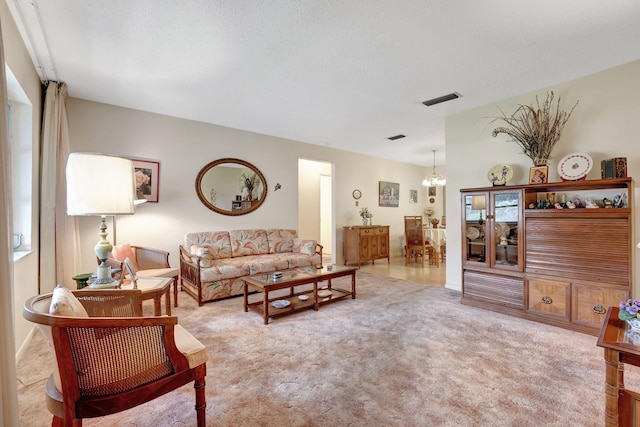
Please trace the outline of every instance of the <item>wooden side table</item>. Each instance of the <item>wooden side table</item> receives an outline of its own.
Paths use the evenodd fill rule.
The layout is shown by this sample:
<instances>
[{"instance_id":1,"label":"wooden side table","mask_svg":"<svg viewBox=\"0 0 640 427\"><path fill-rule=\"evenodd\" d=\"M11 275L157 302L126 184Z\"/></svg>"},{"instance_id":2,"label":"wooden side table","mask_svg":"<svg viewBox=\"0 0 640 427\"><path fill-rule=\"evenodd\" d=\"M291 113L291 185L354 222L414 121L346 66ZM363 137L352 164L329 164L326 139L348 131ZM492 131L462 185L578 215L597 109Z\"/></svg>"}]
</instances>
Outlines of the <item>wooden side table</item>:
<instances>
[{"instance_id":1,"label":"wooden side table","mask_svg":"<svg viewBox=\"0 0 640 427\"><path fill-rule=\"evenodd\" d=\"M631 330L626 323L618 318L619 307L609 307L598 340L597 345L604 348L604 356L606 369L605 378L605 426L634 426L640 424L640 394L624 388L624 363L640 367L640 334Z\"/></svg>"},{"instance_id":2,"label":"wooden side table","mask_svg":"<svg viewBox=\"0 0 640 427\"><path fill-rule=\"evenodd\" d=\"M164 294L165 298L165 314L171 316L171 290L170 286L175 280L170 277L168 278L138 278L137 285L141 292L141 301L150 299L154 299L154 315L158 316L162 315L161 303L161 299ZM123 283L121 287L123 289L132 289L133 287L131 281L127 279Z\"/></svg>"}]
</instances>

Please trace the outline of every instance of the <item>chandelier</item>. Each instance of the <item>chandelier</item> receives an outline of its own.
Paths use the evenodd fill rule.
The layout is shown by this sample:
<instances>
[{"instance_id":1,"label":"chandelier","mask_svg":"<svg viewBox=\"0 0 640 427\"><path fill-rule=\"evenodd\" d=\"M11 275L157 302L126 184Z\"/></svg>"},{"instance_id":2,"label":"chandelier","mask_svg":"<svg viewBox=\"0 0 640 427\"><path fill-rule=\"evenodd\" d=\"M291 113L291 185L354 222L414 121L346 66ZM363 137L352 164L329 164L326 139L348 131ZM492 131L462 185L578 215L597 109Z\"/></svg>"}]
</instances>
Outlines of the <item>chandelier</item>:
<instances>
[{"instance_id":1,"label":"chandelier","mask_svg":"<svg viewBox=\"0 0 640 427\"><path fill-rule=\"evenodd\" d=\"M435 156L437 150L433 150L433 169L432 173L423 180L422 185L426 187L433 187L442 186L446 185L446 178L436 173Z\"/></svg>"}]
</instances>

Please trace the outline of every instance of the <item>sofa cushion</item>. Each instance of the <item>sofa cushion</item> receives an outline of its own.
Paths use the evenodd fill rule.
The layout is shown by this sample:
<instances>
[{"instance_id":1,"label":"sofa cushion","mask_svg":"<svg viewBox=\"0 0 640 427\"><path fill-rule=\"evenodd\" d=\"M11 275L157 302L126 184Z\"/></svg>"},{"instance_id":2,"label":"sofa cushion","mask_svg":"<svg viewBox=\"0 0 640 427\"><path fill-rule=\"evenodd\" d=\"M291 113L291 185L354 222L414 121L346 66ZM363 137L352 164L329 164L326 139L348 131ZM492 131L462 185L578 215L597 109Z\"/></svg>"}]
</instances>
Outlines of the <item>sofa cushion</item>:
<instances>
[{"instance_id":1,"label":"sofa cushion","mask_svg":"<svg viewBox=\"0 0 640 427\"><path fill-rule=\"evenodd\" d=\"M250 264L245 261L244 257L242 258L229 258L214 260L202 260L202 268L200 273L202 283L211 282L219 280L235 278L245 276L250 274Z\"/></svg>"},{"instance_id":2,"label":"sofa cushion","mask_svg":"<svg viewBox=\"0 0 640 427\"><path fill-rule=\"evenodd\" d=\"M293 253L302 253L308 255L313 255L315 252L317 244L317 240L306 240L295 238L293 244Z\"/></svg>"},{"instance_id":3,"label":"sofa cushion","mask_svg":"<svg viewBox=\"0 0 640 427\"><path fill-rule=\"evenodd\" d=\"M266 230L256 229L258 230L233 230L229 232L233 257L240 257L254 255L269 254L269 248Z\"/></svg>"},{"instance_id":4,"label":"sofa cushion","mask_svg":"<svg viewBox=\"0 0 640 427\"><path fill-rule=\"evenodd\" d=\"M255 274L272 272L289 268L288 256L292 253L284 253L280 254L276 254L260 255L244 257L245 261L250 267L250 274Z\"/></svg>"},{"instance_id":5,"label":"sofa cushion","mask_svg":"<svg viewBox=\"0 0 640 427\"><path fill-rule=\"evenodd\" d=\"M229 233L225 231L218 232L209 232L187 233L184 239L184 247L188 249L190 254L212 259L230 258L232 255Z\"/></svg>"},{"instance_id":6,"label":"sofa cushion","mask_svg":"<svg viewBox=\"0 0 640 427\"><path fill-rule=\"evenodd\" d=\"M267 229L267 234L269 246L269 253L273 254L274 253L292 252L294 239L297 238L297 231L290 229Z\"/></svg>"},{"instance_id":7,"label":"sofa cushion","mask_svg":"<svg viewBox=\"0 0 640 427\"><path fill-rule=\"evenodd\" d=\"M291 269L301 267L320 265L320 255L316 254L312 256L300 253L290 253L286 257L289 265L288 268Z\"/></svg>"}]
</instances>

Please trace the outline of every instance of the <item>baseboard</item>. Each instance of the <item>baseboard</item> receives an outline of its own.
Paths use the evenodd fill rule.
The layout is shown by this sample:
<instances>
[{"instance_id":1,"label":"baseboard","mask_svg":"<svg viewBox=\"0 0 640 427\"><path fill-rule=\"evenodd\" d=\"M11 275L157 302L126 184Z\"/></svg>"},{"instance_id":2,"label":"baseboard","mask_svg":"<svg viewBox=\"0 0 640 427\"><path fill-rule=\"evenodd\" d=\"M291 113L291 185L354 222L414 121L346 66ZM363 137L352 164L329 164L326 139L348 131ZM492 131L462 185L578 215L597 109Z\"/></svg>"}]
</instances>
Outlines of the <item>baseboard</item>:
<instances>
[{"instance_id":1,"label":"baseboard","mask_svg":"<svg viewBox=\"0 0 640 427\"><path fill-rule=\"evenodd\" d=\"M33 338L33 336L38 326L34 325L33 325L31 329L27 335L25 339L18 349L16 353L16 363L20 361L22 357L25 353L27 349Z\"/></svg>"}]
</instances>

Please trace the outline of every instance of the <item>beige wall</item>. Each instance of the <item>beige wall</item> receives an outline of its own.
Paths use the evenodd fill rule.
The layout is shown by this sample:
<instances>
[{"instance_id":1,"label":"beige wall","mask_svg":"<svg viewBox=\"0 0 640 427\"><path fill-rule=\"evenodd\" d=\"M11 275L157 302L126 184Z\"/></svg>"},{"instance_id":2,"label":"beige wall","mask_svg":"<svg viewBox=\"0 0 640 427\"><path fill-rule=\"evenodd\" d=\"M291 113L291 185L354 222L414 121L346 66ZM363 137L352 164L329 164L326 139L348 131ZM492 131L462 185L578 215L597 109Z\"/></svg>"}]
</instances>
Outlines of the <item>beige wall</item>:
<instances>
[{"instance_id":1,"label":"beige wall","mask_svg":"<svg viewBox=\"0 0 640 427\"><path fill-rule=\"evenodd\" d=\"M298 183L298 158L334 163L337 262L342 263L342 226L360 224L359 207L367 206L374 216L374 223L391 225L391 254L401 255L404 215L422 214L427 201L420 183L430 169L254 133L77 99L69 98L68 105L71 151L94 151L160 161L159 203L147 203L138 207L135 215L117 218L117 243L127 242L164 249L171 252L171 265L178 266L178 247L186 232L243 228L278 227L300 229L298 221L299 192ZM220 215L207 209L196 196L194 184L198 171L210 161L225 157L238 158L252 163L261 170L267 180L268 192L264 205L254 212L247 215L233 217ZM81 227L83 268L88 272L96 268L92 249L98 239L98 218L81 218L79 222ZM378 207L378 180L400 182L401 199L399 208ZM409 189L420 190L419 203L409 204ZM356 207L351 194L356 187L362 191L360 206ZM281 183L282 189L274 191L275 183ZM105 185L108 185L108 173L105 173Z\"/></svg>"},{"instance_id":2,"label":"beige wall","mask_svg":"<svg viewBox=\"0 0 640 427\"><path fill-rule=\"evenodd\" d=\"M557 172L557 161L571 152L586 152L594 159L594 166L586 179L600 179L600 160L616 157L628 157L628 177L640 177L640 150L638 140L640 129L640 60L615 68L548 88L562 97L562 105L568 109L579 99L579 103L566 127L561 139L552 153L549 175L550 182L560 181ZM488 186L487 171L496 164L509 163L514 170L513 184L527 183L531 161L521 153L516 143L507 141L504 135L494 138L490 135L496 124L491 124L491 118L499 113L498 107L507 112L513 111L516 104L529 104L535 101L535 96L546 97L546 88L537 91L451 116L446 119L446 142L448 173L447 180L447 216L448 228L447 287L461 290L461 207L459 189L464 188ZM637 185L634 192L634 230L638 227L640 197ZM640 259L640 251L634 248L634 271L637 271ZM633 294L638 295L640 289L635 285Z\"/></svg>"}]
</instances>

